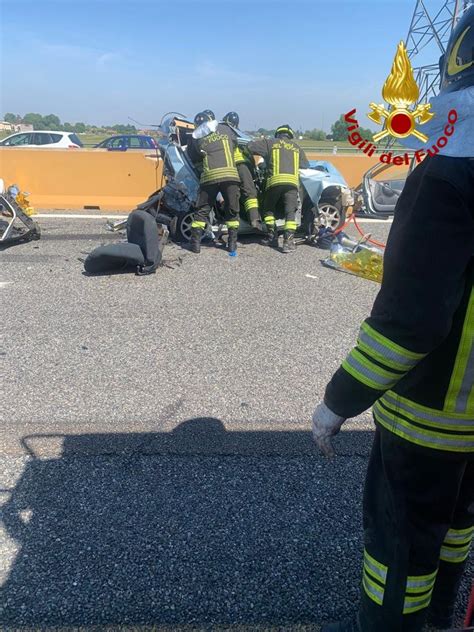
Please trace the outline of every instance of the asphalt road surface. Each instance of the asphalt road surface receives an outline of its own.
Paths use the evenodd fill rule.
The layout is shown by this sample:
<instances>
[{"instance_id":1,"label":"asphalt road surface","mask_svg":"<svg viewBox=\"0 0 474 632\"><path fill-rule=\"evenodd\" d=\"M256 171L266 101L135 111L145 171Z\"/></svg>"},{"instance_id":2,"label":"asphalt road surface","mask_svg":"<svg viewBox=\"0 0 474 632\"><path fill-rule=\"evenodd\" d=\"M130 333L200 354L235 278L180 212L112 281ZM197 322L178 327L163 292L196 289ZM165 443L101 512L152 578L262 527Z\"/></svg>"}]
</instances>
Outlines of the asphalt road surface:
<instances>
[{"instance_id":1,"label":"asphalt road surface","mask_svg":"<svg viewBox=\"0 0 474 632\"><path fill-rule=\"evenodd\" d=\"M329 462L317 454L309 434L311 413L331 375L354 342L360 322L367 315L378 288L375 283L321 267L324 251L302 245L294 255L282 255L246 238L235 260L216 248L204 247L199 258L173 244L165 249L166 266L148 278L127 274L94 278L83 275L81 259L96 246L120 238L103 231L103 220L44 218L42 241L12 247L0 253L0 294L3 337L0 355L3 377L0 448L0 495L3 524L0 530L0 629L46 629L58 626L155 626L159 629L319 630L320 623L350 614L357 606L362 549L361 526L361 491L374 426L368 414L347 423L337 441L338 457ZM387 237L389 224L364 224L379 240ZM472 564L459 601L458 612L465 610L468 584L473 578Z\"/></svg>"}]
</instances>

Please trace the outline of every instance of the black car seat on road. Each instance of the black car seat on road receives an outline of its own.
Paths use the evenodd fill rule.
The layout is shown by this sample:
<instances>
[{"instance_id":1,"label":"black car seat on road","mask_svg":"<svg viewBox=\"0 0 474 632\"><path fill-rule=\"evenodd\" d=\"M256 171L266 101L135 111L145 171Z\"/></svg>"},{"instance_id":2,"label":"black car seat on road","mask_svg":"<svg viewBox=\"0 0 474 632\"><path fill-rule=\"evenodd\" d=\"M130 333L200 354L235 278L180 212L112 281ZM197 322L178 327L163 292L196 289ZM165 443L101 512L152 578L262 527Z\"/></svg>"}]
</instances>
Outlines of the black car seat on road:
<instances>
[{"instance_id":1,"label":"black car seat on road","mask_svg":"<svg viewBox=\"0 0 474 632\"><path fill-rule=\"evenodd\" d=\"M90 274L96 274L134 270L139 276L153 273L161 262L164 243L160 243L157 224L155 218L147 212L142 210L137 210L130 214L127 221L127 235L128 243L120 243L101 246L97 248L89 254L84 263L85 271Z\"/></svg>"}]
</instances>

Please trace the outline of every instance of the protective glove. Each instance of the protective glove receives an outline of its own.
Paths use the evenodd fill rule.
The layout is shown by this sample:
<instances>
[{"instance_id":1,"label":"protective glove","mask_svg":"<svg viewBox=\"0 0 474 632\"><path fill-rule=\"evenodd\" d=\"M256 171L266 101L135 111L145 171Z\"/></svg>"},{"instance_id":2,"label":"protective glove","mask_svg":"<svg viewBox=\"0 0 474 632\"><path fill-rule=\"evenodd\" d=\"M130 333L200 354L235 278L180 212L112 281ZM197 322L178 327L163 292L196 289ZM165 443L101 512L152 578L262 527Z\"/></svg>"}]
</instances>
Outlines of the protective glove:
<instances>
[{"instance_id":1,"label":"protective glove","mask_svg":"<svg viewBox=\"0 0 474 632\"><path fill-rule=\"evenodd\" d=\"M314 440L323 454L328 457L333 457L335 453L332 443L331 438L339 432L342 425L346 419L336 414L328 408L323 401L315 409L312 419L312 434Z\"/></svg>"}]
</instances>

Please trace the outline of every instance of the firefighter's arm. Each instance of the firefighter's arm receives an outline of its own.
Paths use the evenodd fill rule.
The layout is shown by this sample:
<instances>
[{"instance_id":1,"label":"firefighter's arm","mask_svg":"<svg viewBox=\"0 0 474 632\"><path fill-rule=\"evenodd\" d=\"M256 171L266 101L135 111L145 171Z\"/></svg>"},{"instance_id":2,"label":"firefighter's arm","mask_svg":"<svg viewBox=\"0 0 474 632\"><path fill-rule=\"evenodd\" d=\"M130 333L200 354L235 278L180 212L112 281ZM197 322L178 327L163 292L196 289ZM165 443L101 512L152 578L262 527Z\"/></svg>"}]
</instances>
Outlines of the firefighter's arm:
<instances>
[{"instance_id":1,"label":"firefighter's arm","mask_svg":"<svg viewBox=\"0 0 474 632\"><path fill-rule=\"evenodd\" d=\"M193 138L191 137L190 137L188 142L187 149L187 153L189 158L193 163L197 163L201 162L202 158L202 157L199 151Z\"/></svg>"},{"instance_id":2,"label":"firefighter's arm","mask_svg":"<svg viewBox=\"0 0 474 632\"><path fill-rule=\"evenodd\" d=\"M266 140L262 139L263 140L257 140L249 142L247 146L250 153L263 157L264 159L268 157L269 149L268 144Z\"/></svg>"},{"instance_id":3,"label":"firefighter's arm","mask_svg":"<svg viewBox=\"0 0 474 632\"><path fill-rule=\"evenodd\" d=\"M299 167L303 169L306 169L310 167L310 165L305 153L304 150L300 148L299 155Z\"/></svg>"},{"instance_id":4,"label":"firefighter's arm","mask_svg":"<svg viewBox=\"0 0 474 632\"><path fill-rule=\"evenodd\" d=\"M386 390L390 389L444 340L451 330L453 316L460 302L465 286L467 270L474 252L474 218L470 200L460 193L453 182L443 176L443 167L450 169L452 165L439 158L432 168L422 165L410 176L398 203L385 255L383 282L370 316L362 325L357 343L335 374L327 386L324 401L328 408L341 417L347 418L357 415L370 407Z\"/></svg>"}]
</instances>

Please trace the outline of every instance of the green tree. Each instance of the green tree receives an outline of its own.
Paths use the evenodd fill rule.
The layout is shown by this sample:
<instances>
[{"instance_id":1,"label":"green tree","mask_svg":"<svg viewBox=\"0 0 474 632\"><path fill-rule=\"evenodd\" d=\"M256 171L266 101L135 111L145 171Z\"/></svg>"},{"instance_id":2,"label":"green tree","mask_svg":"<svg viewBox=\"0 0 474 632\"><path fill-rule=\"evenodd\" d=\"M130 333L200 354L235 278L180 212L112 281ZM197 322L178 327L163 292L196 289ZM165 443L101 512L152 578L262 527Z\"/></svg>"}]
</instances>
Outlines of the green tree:
<instances>
[{"instance_id":1,"label":"green tree","mask_svg":"<svg viewBox=\"0 0 474 632\"><path fill-rule=\"evenodd\" d=\"M265 136L274 136L275 130L276 129L273 129L259 128L257 131L258 134Z\"/></svg>"},{"instance_id":2,"label":"green tree","mask_svg":"<svg viewBox=\"0 0 474 632\"><path fill-rule=\"evenodd\" d=\"M368 128L365 128L361 127L356 131L359 131L360 135L365 139L372 141L374 132Z\"/></svg>"},{"instance_id":3,"label":"green tree","mask_svg":"<svg viewBox=\"0 0 474 632\"><path fill-rule=\"evenodd\" d=\"M56 130L60 130L62 126L61 127L61 122L58 116L53 114L49 114L43 117L43 123L45 127L45 129Z\"/></svg>"},{"instance_id":4,"label":"green tree","mask_svg":"<svg viewBox=\"0 0 474 632\"><path fill-rule=\"evenodd\" d=\"M74 125L74 130L79 133L84 133L86 130L86 125L82 122L76 122Z\"/></svg>"},{"instance_id":5,"label":"green tree","mask_svg":"<svg viewBox=\"0 0 474 632\"><path fill-rule=\"evenodd\" d=\"M342 141L346 140L350 132L347 130L348 124L344 119L344 115L341 114L339 118L331 127L331 136L334 141ZM356 131L365 139L369 140L373 140L373 132L368 128L359 127L357 130L351 130Z\"/></svg>"},{"instance_id":6,"label":"green tree","mask_svg":"<svg viewBox=\"0 0 474 632\"><path fill-rule=\"evenodd\" d=\"M342 113L338 120L333 123L331 127L331 135L334 141L342 141L347 140L348 134L346 121L344 120L344 116Z\"/></svg>"},{"instance_id":7,"label":"green tree","mask_svg":"<svg viewBox=\"0 0 474 632\"><path fill-rule=\"evenodd\" d=\"M65 122L63 126L64 131L69 132L73 132L74 130L73 126L68 122Z\"/></svg>"},{"instance_id":8,"label":"green tree","mask_svg":"<svg viewBox=\"0 0 474 632\"><path fill-rule=\"evenodd\" d=\"M23 123L32 125L34 130L42 130L46 129L46 128L43 122L43 118L41 114L35 113L27 113L23 118Z\"/></svg>"},{"instance_id":9,"label":"green tree","mask_svg":"<svg viewBox=\"0 0 474 632\"><path fill-rule=\"evenodd\" d=\"M326 134L323 130L315 128L316 129L306 131L304 135L307 138L318 141L325 140L326 140Z\"/></svg>"},{"instance_id":10,"label":"green tree","mask_svg":"<svg viewBox=\"0 0 474 632\"><path fill-rule=\"evenodd\" d=\"M11 113L6 113L4 117L4 121L9 123L16 124L20 123L22 119L20 115Z\"/></svg>"}]
</instances>

